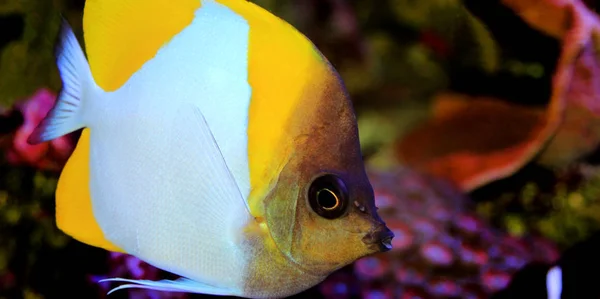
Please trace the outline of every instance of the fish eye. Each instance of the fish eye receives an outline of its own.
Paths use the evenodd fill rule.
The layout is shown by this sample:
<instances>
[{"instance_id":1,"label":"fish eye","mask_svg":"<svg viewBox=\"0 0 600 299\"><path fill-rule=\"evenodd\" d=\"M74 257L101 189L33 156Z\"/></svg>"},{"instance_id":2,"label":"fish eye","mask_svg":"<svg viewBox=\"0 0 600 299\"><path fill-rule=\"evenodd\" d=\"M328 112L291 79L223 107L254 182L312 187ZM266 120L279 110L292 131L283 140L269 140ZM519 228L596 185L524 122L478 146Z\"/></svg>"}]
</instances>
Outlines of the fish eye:
<instances>
[{"instance_id":1,"label":"fish eye","mask_svg":"<svg viewBox=\"0 0 600 299\"><path fill-rule=\"evenodd\" d=\"M346 210L348 199L347 189L343 181L337 176L331 174L327 174L316 178L311 184L308 193L308 199L312 210L322 217L328 219L333 219L341 217Z\"/></svg>"}]
</instances>

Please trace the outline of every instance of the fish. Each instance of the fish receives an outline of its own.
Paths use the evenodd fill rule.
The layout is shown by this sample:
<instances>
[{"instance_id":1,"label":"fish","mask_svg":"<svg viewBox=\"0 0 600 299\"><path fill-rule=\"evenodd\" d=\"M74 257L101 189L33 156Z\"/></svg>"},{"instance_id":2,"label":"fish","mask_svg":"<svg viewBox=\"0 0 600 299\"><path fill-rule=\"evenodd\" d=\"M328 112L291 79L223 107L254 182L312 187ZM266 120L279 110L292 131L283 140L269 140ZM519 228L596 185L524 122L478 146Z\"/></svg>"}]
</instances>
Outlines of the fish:
<instances>
[{"instance_id":1,"label":"fish","mask_svg":"<svg viewBox=\"0 0 600 299\"><path fill-rule=\"evenodd\" d=\"M333 272L365 256L390 250L393 234L378 214L373 190L366 173L360 147L356 116L342 79L332 65L309 39L288 23L255 4L244 0L183 0L175 2L163 0L88 0L84 9L83 26L86 55L67 20L62 21L55 56L62 83L62 89L54 106L29 137L28 142L36 145L81 129L81 135L60 176L56 191L56 221L59 229L80 242L111 251L133 255L156 267L180 276L173 280L136 280L117 277L99 281L120 283L108 293L129 288L255 298L279 298L299 293L321 282Z\"/></svg>"}]
</instances>

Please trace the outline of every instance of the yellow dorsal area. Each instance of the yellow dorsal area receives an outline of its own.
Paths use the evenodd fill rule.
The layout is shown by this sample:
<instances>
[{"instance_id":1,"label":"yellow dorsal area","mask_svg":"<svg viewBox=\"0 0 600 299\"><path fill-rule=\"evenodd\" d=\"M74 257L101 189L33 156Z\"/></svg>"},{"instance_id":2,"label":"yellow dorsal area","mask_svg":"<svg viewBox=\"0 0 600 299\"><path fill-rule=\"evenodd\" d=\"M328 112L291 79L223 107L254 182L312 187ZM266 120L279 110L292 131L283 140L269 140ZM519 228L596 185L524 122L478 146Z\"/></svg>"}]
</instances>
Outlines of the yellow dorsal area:
<instances>
[{"instance_id":1,"label":"yellow dorsal area","mask_svg":"<svg viewBox=\"0 0 600 299\"><path fill-rule=\"evenodd\" d=\"M106 91L113 91L122 86L144 63L152 58L160 48L192 22L195 12L200 6L200 0L87 0L83 20L86 50L92 74L97 84ZM76 148L61 174L56 193L56 214L58 227L73 238L90 245L113 251L121 251L118 247L106 239L93 214L89 184L89 129L84 129Z\"/></svg>"},{"instance_id":2,"label":"yellow dorsal area","mask_svg":"<svg viewBox=\"0 0 600 299\"><path fill-rule=\"evenodd\" d=\"M249 201L251 212L255 217L262 216L261 201L268 189L272 180L282 167L289 149L283 142L289 142L281 137L286 133L284 128L298 104L307 85L314 77L325 65L321 55L307 38L289 24L253 3L243 0L217 0L217 2L227 6L241 16L248 22L250 30L249 37L248 69L249 82L252 88L248 126L248 148L251 190Z\"/></svg>"},{"instance_id":3,"label":"yellow dorsal area","mask_svg":"<svg viewBox=\"0 0 600 299\"><path fill-rule=\"evenodd\" d=\"M154 57L157 51L173 37L180 32L192 22L195 12L201 5L200 0L87 0L84 10L83 26L87 52L91 70L97 84L107 91L112 91L117 89L121 86L147 61Z\"/></svg>"},{"instance_id":4,"label":"yellow dorsal area","mask_svg":"<svg viewBox=\"0 0 600 299\"><path fill-rule=\"evenodd\" d=\"M56 216L57 226L64 232L81 242L108 250L122 252L117 246L106 240L102 231L95 220L92 209L89 191L89 129L84 129L74 152L69 159L64 168L61 174L56 191Z\"/></svg>"}]
</instances>

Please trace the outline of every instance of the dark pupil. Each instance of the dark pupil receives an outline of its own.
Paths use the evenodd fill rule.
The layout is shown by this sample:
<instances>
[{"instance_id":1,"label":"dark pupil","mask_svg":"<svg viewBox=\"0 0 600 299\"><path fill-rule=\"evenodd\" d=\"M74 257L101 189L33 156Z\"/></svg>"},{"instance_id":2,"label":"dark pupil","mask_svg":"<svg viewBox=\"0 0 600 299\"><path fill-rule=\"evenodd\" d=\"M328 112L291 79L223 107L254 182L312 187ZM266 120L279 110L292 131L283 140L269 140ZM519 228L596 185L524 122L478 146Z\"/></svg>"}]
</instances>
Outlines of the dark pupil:
<instances>
[{"instance_id":1,"label":"dark pupil","mask_svg":"<svg viewBox=\"0 0 600 299\"><path fill-rule=\"evenodd\" d=\"M311 184L307 193L307 198L311 209L320 216L327 219L335 219L344 215L348 206L348 193L343 181L334 175L330 174L325 174L315 179Z\"/></svg>"},{"instance_id":2,"label":"dark pupil","mask_svg":"<svg viewBox=\"0 0 600 299\"><path fill-rule=\"evenodd\" d=\"M335 195L331 190L327 189L321 189L317 194L317 198L318 204L322 207L326 209L330 209L334 208L338 205L338 201Z\"/></svg>"}]
</instances>

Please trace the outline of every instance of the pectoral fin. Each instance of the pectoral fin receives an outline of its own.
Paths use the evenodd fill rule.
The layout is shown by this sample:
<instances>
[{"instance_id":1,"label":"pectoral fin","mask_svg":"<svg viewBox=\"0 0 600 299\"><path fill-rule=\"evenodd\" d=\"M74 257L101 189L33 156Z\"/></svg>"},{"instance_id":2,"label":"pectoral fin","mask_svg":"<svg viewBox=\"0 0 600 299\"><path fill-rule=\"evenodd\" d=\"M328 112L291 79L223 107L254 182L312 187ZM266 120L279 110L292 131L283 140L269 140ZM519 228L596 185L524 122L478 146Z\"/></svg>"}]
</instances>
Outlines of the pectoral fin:
<instances>
[{"instance_id":1,"label":"pectoral fin","mask_svg":"<svg viewBox=\"0 0 600 299\"><path fill-rule=\"evenodd\" d=\"M120 288L138 287L169 291L176 291L223 295L228 295L237 292L243 287L241 277L247 262L244 249L238 241L244 227L253 221L243 196L200 109L195 104L184 104L174 110L168 108L157 122L163 122L165 130L162 136L169 136L160 140L160 144L152 147L160 154L142 153L141 161L154 159L153 166L160 169L160 175L144 177L140 174L130 181L131 185L139 186L140 197L145 199L147 217L152 217L151 221L143 225L139 223L130 223L137 228L136 239L123 238L123 247L141 259L159 268L194 280L162 281L136 281L134 285L127 285ZM141 142L158 142L148 135L148 140ZM119 278L111 281L124 281ZM158 197L154 194L165 194Z\"/></svg>"}]
</instances>

